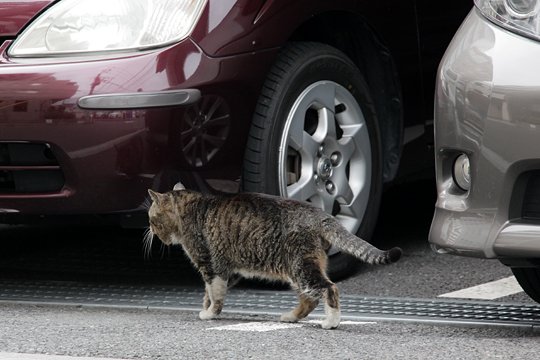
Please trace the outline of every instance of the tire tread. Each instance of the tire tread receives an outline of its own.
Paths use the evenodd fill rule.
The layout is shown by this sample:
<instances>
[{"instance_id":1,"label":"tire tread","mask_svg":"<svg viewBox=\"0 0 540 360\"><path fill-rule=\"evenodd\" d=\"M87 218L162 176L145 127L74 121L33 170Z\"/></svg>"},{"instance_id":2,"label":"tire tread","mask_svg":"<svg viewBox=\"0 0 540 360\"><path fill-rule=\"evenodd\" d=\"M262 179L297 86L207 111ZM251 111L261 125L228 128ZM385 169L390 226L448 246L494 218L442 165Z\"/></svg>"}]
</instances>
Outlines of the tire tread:
<instances>
[{"instance_id":1,"label":"tire tread","mask_svg":"<svg viewBox=\"0 0 540 360\"><path fill-rule=\"evenodd\" d=\"M518 282L528 296L534 300L540 303L540 269L536 268L512 268L512 271Z\"/></svg>"}]
</instances>

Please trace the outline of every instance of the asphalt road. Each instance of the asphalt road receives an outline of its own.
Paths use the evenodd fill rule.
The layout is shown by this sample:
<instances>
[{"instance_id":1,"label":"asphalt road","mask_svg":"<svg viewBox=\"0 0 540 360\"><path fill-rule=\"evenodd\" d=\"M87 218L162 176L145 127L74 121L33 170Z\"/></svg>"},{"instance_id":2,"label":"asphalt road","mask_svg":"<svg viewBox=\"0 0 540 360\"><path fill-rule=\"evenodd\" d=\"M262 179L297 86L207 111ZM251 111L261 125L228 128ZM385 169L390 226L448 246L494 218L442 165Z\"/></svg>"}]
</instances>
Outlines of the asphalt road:
<instances>
[{"instance_id":1,"label":"asphalt road","mask_svg":"<svg viewBox=\"0 0 540 360\"><path fill-rule=\"evenodd\" d=\"M194 311L148 310L108 307L104 308L40 305L20 303L0 303L0 359L11 359L12 353L61 355L134 359L327 359L512 359L536 359L539 348L539 332L511 327L477 327L432 325L379 321L372 323L345 322L336 331L325 331L312 321L303 322L298 326L284 326L273 316L226 313L217 321L201 322ZM57 226L53 227L0 227L3 249L0 253L0 279L21 280L51 280L67 286L74 283L160 284L184 287L201 287L200 279L179 249L162 249L156 245L150 259L143 256L141 231L124 231L108 227ZM373 239L382 247L401 246L405 254L400 262L387 266L363 266L355 276L337 283L342 294L391 297L436 299L441 294L509 277L512 272L497 261L455 257L433 253L426 240L433 210L434 194L429 182L403 184L385 192L380 219ZM523 292L497 298L493 302L534 304ZM248 283L246 288L259 287Z\"/></svg>"},{"instance_id":2,"label":"asphalt road","mask_svg":"<svg viewBox=\"0 0 540 360\"><path fill-rule=\"evenodd\" d=\"M0 306L2 322L0 329L0 352L17 353L30 353L135 359L367 359L537 359L538 337L531 333L509 328L466 328L446 326L411 325L398 323L343 324L339 329L330 331L321 330L318 324L306 323L297 327L269 330L273 326L279 326L275 318L260 316L233 316L223 315L222 319L206 322L198 320L195 313L179 312L49 307L43 306L8 306ZM258 324L260 330L247 330L253 323Z\"/></svg>"}]
</instances>

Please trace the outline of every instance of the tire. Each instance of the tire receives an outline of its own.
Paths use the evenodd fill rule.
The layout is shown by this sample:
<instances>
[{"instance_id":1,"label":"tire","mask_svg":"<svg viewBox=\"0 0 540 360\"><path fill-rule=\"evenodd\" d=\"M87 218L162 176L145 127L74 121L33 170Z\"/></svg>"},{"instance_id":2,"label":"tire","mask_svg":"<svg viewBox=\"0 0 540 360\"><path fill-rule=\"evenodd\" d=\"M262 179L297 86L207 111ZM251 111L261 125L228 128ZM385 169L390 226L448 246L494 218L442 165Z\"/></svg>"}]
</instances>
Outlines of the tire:
<instances>
[{"instance_id":1,"label":"tire","mask_svg":"<svg viewBox=\"0 0 540 360\"><path fill-rule=\"evenodd\" d=\"M540 303L540 268L511 268L512 271L518 282L528 296L532 298L536 302Z\"/></svg>"},{"instance_id":2,"label":"tire","mask_svg":"<svg viewBox=\"0 0 540 360\"><path fill-rule=\"evenodd\" d=\"M242 183L244 191L268 193L310 202L337 217L348 230L367 240L372 234L378 214L382 187L381 143L375 110L368 87L359 70L345 54L330 46L318 43L299 42L288 44L281 50L275 63L268 75L260 95L250 130L245 154ZM359 263L352 256L330 249L328 274L335 280L351 275Z\"/></svg>"}]
</instances>

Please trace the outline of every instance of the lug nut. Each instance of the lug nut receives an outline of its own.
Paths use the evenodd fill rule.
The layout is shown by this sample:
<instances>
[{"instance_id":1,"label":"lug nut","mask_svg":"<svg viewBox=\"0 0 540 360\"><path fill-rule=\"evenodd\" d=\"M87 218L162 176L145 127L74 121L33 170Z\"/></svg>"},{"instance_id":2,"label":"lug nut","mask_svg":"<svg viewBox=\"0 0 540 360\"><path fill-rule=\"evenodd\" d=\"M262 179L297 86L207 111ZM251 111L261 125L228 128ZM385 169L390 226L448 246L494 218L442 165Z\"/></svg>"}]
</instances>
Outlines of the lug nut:
<instances>
[{"instance_id":1,"label":"lug nut","mask_svg":"<svg viewBox=\"0 0 540 360\"><path fill-rule=\"evenodd\" d=\"M329 194L333 194L335 191L335 186L332 181L327 181L325 185L325 187L327 191Z\"/></svg>"},{"instance_id":2,"label":"lug nut","mask_svg":"<svg viewBox=\"0 0 540 360\"><path fill-rule=\"evenodd\" d=\"M335 152L331 155L330 159L334 167L338 165L341 161L342 156L341 155L339 152Z\"/></svg>"}]
</instances>

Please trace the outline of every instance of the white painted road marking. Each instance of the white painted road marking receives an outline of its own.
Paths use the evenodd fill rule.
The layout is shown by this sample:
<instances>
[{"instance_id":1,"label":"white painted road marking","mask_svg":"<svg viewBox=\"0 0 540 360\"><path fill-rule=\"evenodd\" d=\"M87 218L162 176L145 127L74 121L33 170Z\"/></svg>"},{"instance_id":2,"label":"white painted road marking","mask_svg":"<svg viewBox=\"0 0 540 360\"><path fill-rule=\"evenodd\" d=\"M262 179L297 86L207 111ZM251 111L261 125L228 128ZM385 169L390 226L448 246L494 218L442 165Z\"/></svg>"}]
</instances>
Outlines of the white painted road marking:
<instances>
[{"instance_id":1,"label":"white painted road marking","mask_svg":"<svg viewBox=\"0 0 540 360\"><path fill-rule=\"evenodd\" d=\"M306 324L321 324L322 320L310 320L305 322L295 323L271 322L250 322L231 325L227 325L209 328L206 330L215 330L224 331L222 330L235 331L262 332L296 328L302 327ZM339 325L356 325L377 324L374 322L346 321L342 321Z\"/></svg>"},{"instance_id":2,"label":"white painted road marking","mask_svg":"<svg viewBox=\"0 0 540 360\"><path fill-rule=\"evenodd\" d=\"M477 299L492 300L511 295L522 292L523 290L518 283L514 276L510 276L499 280L460 290L440 295L438 297L453 298L460 298Z\"/></svg>"},{"instance_id":3,"label":"white painted road marking","mask_svg":"<svg viewBox=\"0 0 540 360\"><path fill-rule=\"evenodd\" d=\"M13 353L8 353L0 352L0 359L3 360L124 360L122 359L101 358L91 357L77 357L69 356L53 355L35 354Z\"/></svg>"},{"instance_id":4,"label":"white painted road marking","mask_svg":"<svg viewBox=\"0 0 540 360\"><path fill-rule=\"evenodd\" d=\"M365 325L376 324L376 322L364 321L350 321L346 320L340 322L340 326L343 325ZM310 320L306 322L308 323L317 324L321 324L322 322L322 320Z\"/></svg>"},{"instance_id":5,"label":"white painted road marking","mask_svg":"<svg viewBox=\"0 0 540 360\"><path fill-rule=\"evenodd\" d=\"M231 325L227 325L209 328L206 330L221 330L238 331L261 332L272 331L284 329L288 329L302 327L302 325L297 323L287 323L265 322L249 322L247 323L243 323Z\"/></svg>"}]
</instances>

